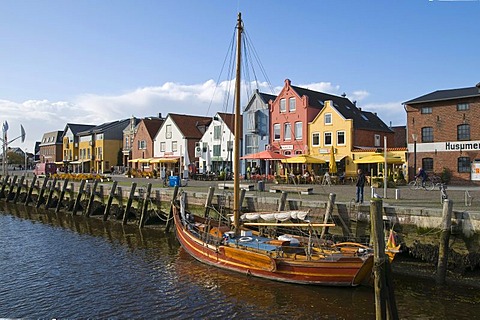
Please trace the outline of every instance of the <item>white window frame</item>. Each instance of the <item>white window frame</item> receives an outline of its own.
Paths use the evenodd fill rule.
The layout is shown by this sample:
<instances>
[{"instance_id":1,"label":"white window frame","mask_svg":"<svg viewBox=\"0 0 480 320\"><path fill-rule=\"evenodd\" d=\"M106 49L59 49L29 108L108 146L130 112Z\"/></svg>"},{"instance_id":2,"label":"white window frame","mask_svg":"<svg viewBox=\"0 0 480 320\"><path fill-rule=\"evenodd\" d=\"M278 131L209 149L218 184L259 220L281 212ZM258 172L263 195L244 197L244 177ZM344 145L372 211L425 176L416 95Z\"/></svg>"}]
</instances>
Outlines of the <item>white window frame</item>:
<instances>
[{"instance_id":1,"label":"white window frame","mask_svg":"<svg viewBox=\"0 0 480 320\"><path fill-rule=\"evenodd\" d=\"M286 108L286 100L287 99L284 98L280 99L279 105L279 109L280 113L283 113L287 111Z\"/></svg>"},{"instance_id":2,"label":"white window frame","mask_svg":"<svg viewBox=\"0 0 480 320\"><path fill-rule=\"evenodd\" d=\"M344 130L340 131L337 131L336 142L337 146L342 146L346 145L346 131L342 131ZM344 141L343 143L339 143L339 135L342 134L343 134L343 141Z\"/></svg>"},{"instance_id":3,"label":"white window frame","mask_svg":"<svg viewBox=\"0 0 480 320\"><path fill-rule=\"evenodd\" d=\"M281 139L281 125L277 123L273 125L273 136L274 140L278 141L279 140ZM278 131L278 135L276 134Z\"/></svg>"},{"instance_id":4,"label":"white window frame","mask_svg":"<svg viewBox=\"0 0 480 320\"><path fill-rule=\"evenodd\" d=\"M303 138L303 122L299 121L297 122L295 122L294 132L295 136L295 140L302 140ZM299 128L297 127L298 125L300 126Z\"/></svg>"},{"instance_id":5,"label":"white window frame","mask_svg":"<svg viewBox=\"0 0 480 320\"><path fill-rule=\"evenodd\" d=\"M332 125L333 123L332 117L332 113L325 113L324 118L324 124L327 125ZM327 121L327 117L328 119L330 121Z\"/></svg>"},{"instance_id":6,"label":"white window frame","mask_svg":"<svg viewBox=\"0 0 480 320\"><path fill-rule=\"evenodd\" d=\"M289 112L293 112L296 111L296 101L295 97L290 97L289 100Z\"/></svg>"},{"instance_id":7,"label":"white window frame","mask_svg":"<svg viewBox=\"0 0 480 320\"><path fill-rule=\"evenodd\" d=\"M292 135L291 124L289 123L284 123L284 140L286 141L290 141L292 139Z\"/></svg>"},{"instance_id":8,"label":"white window frame","mask_svg":"<svg viewBox=\"0 0 480 320\"><path fill-rule=\"evenodd\" d=\"M374 146L376 147L380 147L381 145L381 136L379 134L375 134L374 137Z\"/></svg>"},{"instance_id":9,"label":"white window frame","mask_svg":"<svg viewBox=\"0 0 480 320\"><path fill-rule=\"evenodd\" d=\"M324 146L332 146L333 144L333 136L332 132L324 132ZM327 135L331 136L330 137L330 144L327 144Z\"/></svg>"},{"instance_id":10,"label":"white window frame","mask_svg":"<svg viewBox=\"0 0 480 320\"><path fill-rule=\"evenodd\" d=\"M165 151L166 147L166 143L164 142L160 142L160 152L165 152L166 150Z\"/></svg>"}]
</instances>

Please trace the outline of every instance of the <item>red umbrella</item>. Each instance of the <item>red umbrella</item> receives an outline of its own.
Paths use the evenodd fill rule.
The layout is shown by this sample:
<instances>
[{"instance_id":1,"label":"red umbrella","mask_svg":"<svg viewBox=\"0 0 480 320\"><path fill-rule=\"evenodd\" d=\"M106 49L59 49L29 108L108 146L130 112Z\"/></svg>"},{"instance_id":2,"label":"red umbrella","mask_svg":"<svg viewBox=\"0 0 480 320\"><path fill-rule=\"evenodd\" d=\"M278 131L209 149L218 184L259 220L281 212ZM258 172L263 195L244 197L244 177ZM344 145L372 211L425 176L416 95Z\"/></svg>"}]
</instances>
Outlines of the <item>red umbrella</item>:
<instances>
[{"instance_id":1,"label":"red umbrella","mask_svg":"<svg viewBox=\"0 0 480 320\"><path fill-rule=\"evenodd\" d=\"M260 152L246 155L240 158L241 159L264 160L279 160L289 158L288 156L268 150L265 150Z\"/></svg>"}]
</instances>

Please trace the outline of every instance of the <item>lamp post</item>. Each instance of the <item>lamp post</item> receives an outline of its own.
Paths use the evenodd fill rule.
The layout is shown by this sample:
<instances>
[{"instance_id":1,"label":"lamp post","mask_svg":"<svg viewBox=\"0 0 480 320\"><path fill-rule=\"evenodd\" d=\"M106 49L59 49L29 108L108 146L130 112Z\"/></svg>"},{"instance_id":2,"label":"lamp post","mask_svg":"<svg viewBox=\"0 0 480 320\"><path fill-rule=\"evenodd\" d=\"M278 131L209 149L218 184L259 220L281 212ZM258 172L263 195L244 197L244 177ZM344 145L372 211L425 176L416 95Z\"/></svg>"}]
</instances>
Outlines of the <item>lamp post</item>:
<instances>
[{"instance_id":1,"label":"lamp post","mask_svg":"<svg viewBox=\"0 0 480 320\"><path fill-rule=\"evenodd\" d=\"M24 169L25 177L27 177L27 157L28 159L27 152L27 148L25 148L25 165Z\"/></svg>"},{"instance_id":2,"label":"lamp post","mask_svg":"<svg viewBox=\"0 0 480 320\"><path fill-rule=\"evenodd\" d=\"M412 136L412 138L414 142L414 170L413 174L415 177L417 170L417 164L416 151L417 137L418 139L417 134L413 133Z\"/></svg>"}]
</instances>

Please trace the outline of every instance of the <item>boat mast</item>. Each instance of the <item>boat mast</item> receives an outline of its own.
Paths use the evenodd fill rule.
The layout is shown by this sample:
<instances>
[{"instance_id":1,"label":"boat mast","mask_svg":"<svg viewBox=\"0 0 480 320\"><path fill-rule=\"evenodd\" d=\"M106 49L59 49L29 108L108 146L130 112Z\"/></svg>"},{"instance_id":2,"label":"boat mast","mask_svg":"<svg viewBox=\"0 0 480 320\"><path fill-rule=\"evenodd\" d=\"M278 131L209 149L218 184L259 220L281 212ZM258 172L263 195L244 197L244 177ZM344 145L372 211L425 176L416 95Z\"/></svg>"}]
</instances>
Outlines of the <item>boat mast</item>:
<instances>
[{"instance_id":1,"label":"boat mast","mask_svg":"<svg viewBox=\"0 0 480 320\"><path fill-rule=\"evenodd\" d=\"M234 232L237 237L240 233L240 205L239 201L240 195L239 181L240 175L240 167L239 163L240 151L240 135L241 131L240 124L241 124L240 117L240 100L241 78L241 37L243 30L243 26L240 12L239 11L237 22L237 43L236 66L235 93L235 122L234 145L234 157L233 161L234 183L234 200L233 204L234 208L233 212L234 216Z\"/></svg>"}]
</instances>

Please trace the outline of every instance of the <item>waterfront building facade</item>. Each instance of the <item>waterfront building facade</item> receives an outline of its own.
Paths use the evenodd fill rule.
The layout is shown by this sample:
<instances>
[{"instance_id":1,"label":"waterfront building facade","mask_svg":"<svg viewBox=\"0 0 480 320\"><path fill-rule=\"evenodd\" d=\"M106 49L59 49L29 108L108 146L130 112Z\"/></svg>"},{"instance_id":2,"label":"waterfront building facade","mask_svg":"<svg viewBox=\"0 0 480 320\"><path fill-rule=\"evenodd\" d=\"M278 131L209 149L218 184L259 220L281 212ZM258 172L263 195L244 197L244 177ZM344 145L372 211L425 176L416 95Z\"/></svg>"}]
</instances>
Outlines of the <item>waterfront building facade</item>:
<instances>
[{"instance_id":1,"label":"waterfront building facade","mask_svg":"<svg viewBox=\"0 0 480 320\"><path fill-rule=\"evenodd\" d=\"M263 93L257 90L251 97L243 112L243 131L244 135L243 144L243 148L245 156L263 151L269 149L270 139L269 120L270 116L269 107L269 101L275 100L276 96L274 95ZM266 168L266 160L241 160L241 164L242 174L246 174L246 167L254 168L252 167Z\"/></svg>"},{"instance_id":2,"label":"waterfront building facade","mask_svg":"<svg viewBox=\"0 0 480 320\"><path fill-rule=\"evenodd\" d=\"M408 101L404 103L407 114L407 132L409 159L409 175L411 179L420 166L428 172L440 175L446 167L451 173L451 182L458 183L480 182L480 126L474 124L480 116L480 83L475 86L456 89L438 90Z\"/></svg>"},{"instance_id":3,"label":"waterfront building facade","mask_svg":"<svg viewBox=\"0 0 480 320\"><path fill-rule=\"evenodd\" d=\"M62 152L63 155L62 160L64 165L68 171L76 172L80 172L79 169L81 167L81 163L79 160L79 140L78 133L95 127L95 125L77 124L67 123L64 129L62 137Z\"/></svg>"},{"instance_id":4,"label":"waterfront building facade","mask_svg":"<svg viewBox=\"0 0 480 320\"><path fill-rule=\"evenodd\" d=\"M153 171L153 167L150 163L150 161L154 156L154 145L153 140L159 130L165 119L157 117L149 117L141 120L137 126L133 140L131 148L131 155L133 160L139 160L133 163L132 162L132 167L138 170L149 172Z\"/></svg>"},{"instance_id":5,"label":"waterfront building facade","mask_svg":"<svg viewBox=\"0 0 480 320\"><path fill-rule=\"evenodd\" d=\"M62 139L63 131L51 131L53 132L48 132L43 135L41 142L39 146L39 159L41 163L45 163L49 162L52 163L56 162L59 163L63 163L62 154L63 146Z\"/></svg>"}]
</instances>

